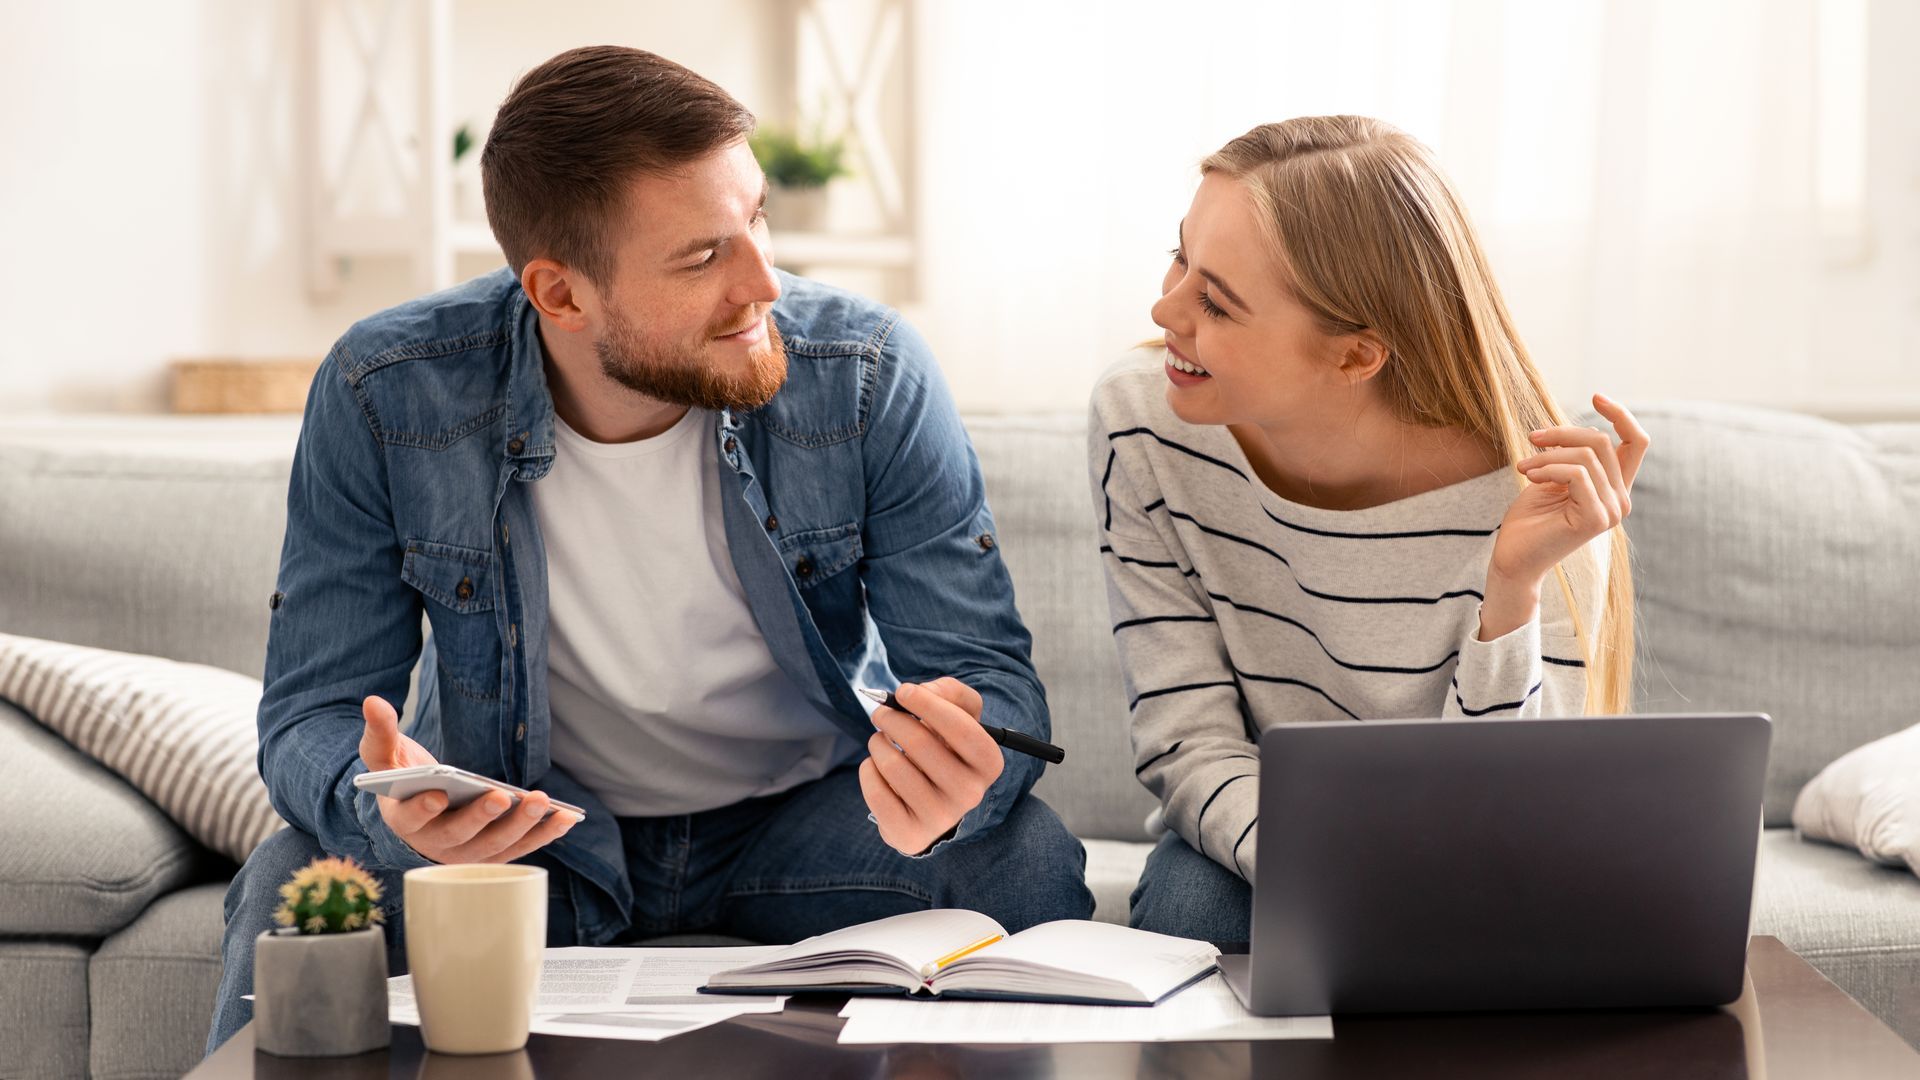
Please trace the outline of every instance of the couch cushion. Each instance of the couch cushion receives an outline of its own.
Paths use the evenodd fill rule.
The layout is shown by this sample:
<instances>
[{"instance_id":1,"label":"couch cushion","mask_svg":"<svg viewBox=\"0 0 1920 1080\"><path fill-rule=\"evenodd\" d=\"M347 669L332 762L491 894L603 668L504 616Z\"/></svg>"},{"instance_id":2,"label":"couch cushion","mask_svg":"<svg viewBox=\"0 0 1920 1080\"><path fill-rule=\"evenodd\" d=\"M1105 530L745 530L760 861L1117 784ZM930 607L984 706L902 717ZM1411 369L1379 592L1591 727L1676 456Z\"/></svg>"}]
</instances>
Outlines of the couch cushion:
<instances>
[{"instance_id":1,"label":"couch cushion","mask_svg":"<svg viewBox=\"0 0 1920 1080\"><path fill-rule=\"evenodd\" d=\"M123 782L8 703L0 702L0 760L7 763L6 813L0 815L0 934L103 937L125 926L156 897L177 888L193 876L202 851L156 807Z\"/></svg>"},{"instance_id":2,"label":"couch cushion","mask_svg":"<svg viewBox=\"0 0 1920 1080\"><path fill-rule=\"evenodd\" d=\"M257 677L264 668L269 599L276 578L291 457L291 439L282 448L260 449L231 460L212 460L187 448L146 454L75 448L49 449L0 444L0 567L0 628L7 632L213 665Z\"/></svg>"},{"instance_id":3,"label":"couch cushion","mask_svg":"<svg viewBox=\"0 0 1920 1080\"><path fill-rule=\"evenodd\" d=\"M1903 866L1920 876L1920 724L1854 749L1826 767L1800 791L1793 810L1793 824L1805 837L1856 848L1863 856L1888 866Z\"/></svg>"},{"instance_id":4,"label":"couch cushion","mask_svg":"<svg viewBox=\"0 0 1920 1080\"><path fill-rule=\"evenodd\" d=\"M189 887L160 898L127 927L103 942L90 960L88 982L92 1021L89 1060L93 1080L181 1076L200 1062L212 1018L214 1000L221 973L224 884L208 884Z\"/></svg>"},{"instance_id":5,"label":"couch cushion","mask_svg":"<svg viewBox=\"0 0 1920 1080\"><path fill-rule=\"evenodd\" d=\"M87 949L73 943L45 941L0 941L0 1031L5 1052L0 1057L0 1076L53 1080L81 1080L87 1075L89 1031L87 987Z\"/></svg>"},{"instance_id":6,"label":"couch cushion","mask_svg":"<svg viewBox=\"0 0 1920 1080\"><path fill-rule=\"evenodd\" d=\"M1920 881L1908 870L1877 865L1852 850L1802 838L1789 829L1767 829L1761 838L1753 933L1774 935L1915 1045L1920 1048Z\"/></svg>"},{"instance_id":7,"label":"couch cushion","mask_svg":"<svg viewBox=\"0 0 1920 1080\"><path fill-rule=\"evenodd\" d=\"M1654 443L1637 483L1627 529L1635 547L1638 622L1636 711L1764 711L1775 721L1766 793L1766 822L1786 826L1797 791L1820 769L1847 751L1920 720L1920 627L1912 599L1920 589L1920 424L1842 425L1802 415L1709 404L1635 406Z\"/></svg>"},{"instance_id":8,"label":"couch cushion","mask_svg":"<svg viewBox=\"0 0 1920 1080\"><path fill-rule=\"evenodd\" d=\"M84 753L127 780L199 842L242 863L259 843L285 826L272 806L255 763L257 751L256 718L261 691L260 680L214 667L0 633L0 699L12 701Z\"/></svg>"},{"instance_id":9,"label":"couch cushion","mask_svg":"<svg viewBox=\"0 0 1920 1080\"><path fill-rule=\"evenodd\" d=\"M980 460L1004 558L1014 581L1019 610L1034 639L1033 657L1050 705L1054 738L1069 754L1064 764L1049 767L1035 790L1077 835L1086 838L1145 840L1143 822L1156 801L1133 777L1130 723L1110 627L1098 538L1086 473L1084 417L970 417L965 418Z\"/></svg>"},{"instance_id":10,"label":"couch cushion","mask_svg":"<svg viewBox=\"0 0 1920 1080\"><path fill-rule=\"evenodd\" d=\"M1088 886L1096 901L1093 918L1098 921L1127 925L1130 913L1130 899L1154 844L1146 842L1091 839L1084 842L1087 854L1086 877Z\"/></svg>"}]
</instances>

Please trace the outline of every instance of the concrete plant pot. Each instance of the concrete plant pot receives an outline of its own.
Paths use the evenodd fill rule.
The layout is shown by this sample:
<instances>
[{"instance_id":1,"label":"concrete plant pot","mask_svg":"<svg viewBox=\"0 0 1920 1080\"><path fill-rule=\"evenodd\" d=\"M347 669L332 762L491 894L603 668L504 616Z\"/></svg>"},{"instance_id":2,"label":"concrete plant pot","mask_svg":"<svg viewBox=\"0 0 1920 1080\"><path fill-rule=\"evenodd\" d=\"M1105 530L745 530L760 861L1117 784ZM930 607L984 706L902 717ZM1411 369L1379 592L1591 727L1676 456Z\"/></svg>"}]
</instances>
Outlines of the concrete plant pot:
<instances>
[{"instance_id":1,"label":"concrete plant pot","mask_svg":"<svg viewBox=\"0 0 1920 1080\"><path fill-rule=\"evenodd\" d=\"M799 188L774 185L769 188L766 208L769 225L774 233L812 233L824 230L827 213L827 189L823 186Z\"/></svg>"},{"instance_id":2,"label":"concrete plant pot","mask_svg":"<svg viewBox=\"0 0 1920 1080\"><path fill-rule=\"evenodd\" d=\"M325 1057L354 1055L389 1046L387 945L383 928L377 926L344 933L302 934L285 930L266 931L257 936L254 966L254 1028L256 1049L282 1057Z\"/></svg>"}]
</instances>

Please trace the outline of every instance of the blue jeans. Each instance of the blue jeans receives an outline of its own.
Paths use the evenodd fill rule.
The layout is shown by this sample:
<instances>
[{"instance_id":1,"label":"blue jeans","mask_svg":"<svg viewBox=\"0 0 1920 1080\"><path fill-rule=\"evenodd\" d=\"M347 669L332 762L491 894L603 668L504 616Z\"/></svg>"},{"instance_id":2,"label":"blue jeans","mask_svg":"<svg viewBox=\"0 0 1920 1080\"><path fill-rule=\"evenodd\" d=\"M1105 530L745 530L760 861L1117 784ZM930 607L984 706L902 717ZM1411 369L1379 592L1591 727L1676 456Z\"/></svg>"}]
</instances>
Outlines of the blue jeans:
<instances>
[{"instance_id":1,"label":"blue jeans","mask_svg":"<svg viewBox=\"0 0 1920 1080\"><path fill-rule=\"evenodd\" d=\"M692 815L619 819L619 829L636 898L632 929L617 944L674 933L715 933L778 945L869 920L932 907L972 909L993 917L1012 933L1048 920L1090 918L1094 901L1084 882L1085 849L1040 799L1025 795L996 828L922 858L904 857L881 841L861 794L855 768L847 767L790 791ZM248 859L226 894L222 976L206 1053L210 1054L249 1020L255 937L272 926L278 886L323 851L312 836L290 827L269 838ZM548 945L575 945L570 876L558 863L537 854L523 861L546 866L550 874ZM376 871L383 884L391 974L406 972L401 873Z\"/></svg>"},{"instance_id":2,"label":"blue jeans","mask_svg":"<svg viewBox=\"0 0 1920 1080\"><path fill-rule=\"evenodd\" d=\"M1235 873L1198 852L1175 833L1163 835L1150 855L1131 899L1130 926L1171 935L1210 941L1219 944L1249 942L1252 887Z\"/></svg>"}]
</instances>

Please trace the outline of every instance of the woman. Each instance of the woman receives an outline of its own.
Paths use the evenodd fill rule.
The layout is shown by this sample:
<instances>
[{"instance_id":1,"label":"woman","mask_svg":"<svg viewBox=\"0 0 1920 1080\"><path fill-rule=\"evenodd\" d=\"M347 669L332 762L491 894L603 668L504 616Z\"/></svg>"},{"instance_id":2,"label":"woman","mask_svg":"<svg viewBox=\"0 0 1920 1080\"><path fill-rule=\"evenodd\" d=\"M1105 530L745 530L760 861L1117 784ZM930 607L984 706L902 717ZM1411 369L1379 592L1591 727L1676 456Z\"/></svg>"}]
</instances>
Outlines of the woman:
<instances>
[{"instance_id":1,"label":"woman","mask_svg":"<svg viewBox=\"0 0 1920 1080\"><path fill-rule=\"evenodd\" d=\"M1267 726L1294 721L1422 717L1551 716L1624 711L1629 686L1632 596L1622 521L1648 438L1626 409L1599 395L1592 402L1623 440L1566 422L1518 336L1459 199L1424 146L1381 121L1345 116L1303 118L1256 128L1209 156L1152 313L1165 344L1108 374L1093 392L1089 459L1115 634L1130 700L1137 775L1160 800L1165 827L1132 900L1133 926L1216 941L1246 941L1257 848L1257 735Z\"/></svg>"}]
</instances>

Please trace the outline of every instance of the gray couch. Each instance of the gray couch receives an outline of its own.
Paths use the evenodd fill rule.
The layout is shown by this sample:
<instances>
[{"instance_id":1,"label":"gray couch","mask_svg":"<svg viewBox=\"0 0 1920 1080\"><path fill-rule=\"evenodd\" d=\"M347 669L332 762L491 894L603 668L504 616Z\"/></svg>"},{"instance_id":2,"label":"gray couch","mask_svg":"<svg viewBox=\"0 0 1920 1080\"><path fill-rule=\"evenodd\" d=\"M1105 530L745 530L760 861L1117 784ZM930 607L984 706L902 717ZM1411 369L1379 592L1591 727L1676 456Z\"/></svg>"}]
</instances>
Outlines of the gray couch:
<instances>
[{"instance_id":1,"label":"gray couch","mask_svg":"<svg viewBox=\"0 0 1920 1080\"><path fill-rule=\"evenodd\" d=\"M1793 795L1829 759L1920 720L1920 623L1911 594L1920 586L1920 425L1848 428L1796 415L1680 404L1641 413L1657 444L1637 489L1630 531L1638 551L1641 710L1763 709L1776 719L1754 929L1777 935L1913 1042L1920 1045L1920 880L1842 849L1799 840L1787 825ZM0 807L0 1074L41 1078L176 1076L198 1060L217 976L222 889L234 866L202 850L140 795L12 707L0 702L0 757L8 771ZM282 523L291 426L276 440L199 447L190 441L140 452L0 438L0 630L259 672ZM1141 824L1152 802L1135 781L1084 473L1081 419L973 417L970 422L1061 742L1072 756L1037 789L1087 843L1098 917L1120 921L1146 849Z\"/></svg>"}]
</instances>

